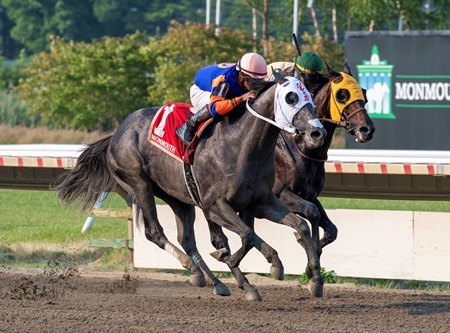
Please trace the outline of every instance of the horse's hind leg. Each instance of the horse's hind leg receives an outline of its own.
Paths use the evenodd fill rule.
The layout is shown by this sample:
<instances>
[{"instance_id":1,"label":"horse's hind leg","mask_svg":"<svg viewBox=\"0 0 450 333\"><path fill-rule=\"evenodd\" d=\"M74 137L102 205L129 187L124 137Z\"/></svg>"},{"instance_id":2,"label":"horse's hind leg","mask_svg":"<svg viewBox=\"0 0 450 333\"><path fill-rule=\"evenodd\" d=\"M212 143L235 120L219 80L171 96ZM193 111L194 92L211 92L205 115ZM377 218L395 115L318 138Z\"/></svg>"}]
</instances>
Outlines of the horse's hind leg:
<instances>
[{"instance_id":1,"label":"horse's hind leg","mask_svg":"<svg viewBox=\"0 0 450 333\"><path fill-rule=\"evenodd\" d=\"M219 261L223 261L221 256L215 256L218 254L230 254L230 250L228 242L228 239L224 233L222 228L218 225L208 220L208 224L210 232L211 240L212 245L218 250L212 253L213 257ZM261 297L257 289L252 285L249 282L245 276L239 268L240 267L232 267L228 264L230 270L238 283L239 288L246 291L246 296L247 300L261 300Z\"/></svg>"},{"instance_id":2,"label":"horse's hind leg","mask_svg":"<svg viewBox=\"0 0 450 333\"><path fill-rule=\"evenodd\" d=\"M194 285L199 286L205 286L205 276L214 288L214 294L222 296L227 296L231 294L229 290L212 272L206 264L197 250L194 231L195 213L195 207L184 203L174 198L159 190L154 192L169 205L173 211L176 217L178 241L192 260L193 264L191 268L192 274L189 281Z\"/></svg>"},{"instance_id":3,"label":"horse's hind leg","mask_svg":"<svg viewBox=\"0 0 450 333\"><path fill-rule=\"evenodd\" d=\"M133 193L134 196L142 212L144 222L146 238L175 257L185 269L191 270L192 264L191 258L169 241L163 231L163 229L158 220L156 205L154 201L154 193L152 183L150 179L145 174L141 173L138 176L129 174L122 170L122 172L118 172L116 179L119 185L129 193Z\"/></svg>"}]
</instances>

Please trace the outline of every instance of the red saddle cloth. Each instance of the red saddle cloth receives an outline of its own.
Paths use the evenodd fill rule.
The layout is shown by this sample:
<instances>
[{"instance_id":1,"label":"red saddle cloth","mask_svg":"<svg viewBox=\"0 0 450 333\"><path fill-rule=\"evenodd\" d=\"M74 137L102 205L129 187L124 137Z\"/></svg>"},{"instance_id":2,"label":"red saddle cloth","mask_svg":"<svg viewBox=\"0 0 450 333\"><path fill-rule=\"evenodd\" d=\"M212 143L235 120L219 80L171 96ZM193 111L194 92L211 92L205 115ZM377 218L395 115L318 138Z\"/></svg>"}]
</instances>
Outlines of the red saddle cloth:
<instances>
[{"instance_id":1,"label":"red saddle cloth","mask_svg":"<svg viewBox=\"0 0 450 333\"><path fill-rule=\"evenodd\" d=\"M173 102L174 103L169 103L161 107L156 114L150 126L147 141L172 157L184 163L192 164L193 153L198 141L198 137L205 126L209 123L208 121L202 124L197 131L197 134L192 142L186 151L185 145L176 133L176 129L182 126L189 116L193 114L191 110L194 106L188 104Z\"/></svg>"}]
</instances>

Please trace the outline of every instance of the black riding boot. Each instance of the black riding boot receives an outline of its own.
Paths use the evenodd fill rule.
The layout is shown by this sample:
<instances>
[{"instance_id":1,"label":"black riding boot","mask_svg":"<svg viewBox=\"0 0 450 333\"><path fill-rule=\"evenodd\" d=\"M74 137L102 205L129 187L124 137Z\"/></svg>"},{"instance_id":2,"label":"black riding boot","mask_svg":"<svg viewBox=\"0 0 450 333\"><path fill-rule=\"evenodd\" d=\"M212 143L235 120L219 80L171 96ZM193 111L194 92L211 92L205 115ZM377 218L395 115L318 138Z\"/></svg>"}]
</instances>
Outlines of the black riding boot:
<instances>
[{"instance_id":1,"label":"black riding boot","mask_svg":"<svg viewBox=\"0 0 450 333\"><path fill-rule=\"evenodd\" d=\"M176 130L177 134L186 145L190 144L194 136L196 130L201 123L208 119L212 117L208 109L208 105L205 105L197 112L191 116L189 118L181 127Z\"/></svg>"}]
</instances>

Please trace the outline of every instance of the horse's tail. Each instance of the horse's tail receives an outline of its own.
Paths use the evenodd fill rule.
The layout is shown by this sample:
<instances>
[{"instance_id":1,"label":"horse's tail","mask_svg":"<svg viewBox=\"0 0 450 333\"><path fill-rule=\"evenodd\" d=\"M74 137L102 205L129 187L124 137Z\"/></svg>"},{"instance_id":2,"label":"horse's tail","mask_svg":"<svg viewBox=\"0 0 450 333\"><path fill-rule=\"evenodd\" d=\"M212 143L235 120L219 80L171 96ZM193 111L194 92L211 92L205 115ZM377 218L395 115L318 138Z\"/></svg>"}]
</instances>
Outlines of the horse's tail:
<instances>
[{"instance_id":1,"label":"horse's tail","mask_svg":"<svg viewBox=\"0 0 450 333\"><path fill-rule=\"evenodd\" d=\"M99 197L102 192L109 192L114 189L116 182L107 166L106 152L112 137L111 135L89 145L82 153L79 157L75 166L71 171L63 175L57 180L57 184L54 188L62 204L65 206L77 201L77 206L84 210L90 209Z\"/></svg>"}]
</instances>

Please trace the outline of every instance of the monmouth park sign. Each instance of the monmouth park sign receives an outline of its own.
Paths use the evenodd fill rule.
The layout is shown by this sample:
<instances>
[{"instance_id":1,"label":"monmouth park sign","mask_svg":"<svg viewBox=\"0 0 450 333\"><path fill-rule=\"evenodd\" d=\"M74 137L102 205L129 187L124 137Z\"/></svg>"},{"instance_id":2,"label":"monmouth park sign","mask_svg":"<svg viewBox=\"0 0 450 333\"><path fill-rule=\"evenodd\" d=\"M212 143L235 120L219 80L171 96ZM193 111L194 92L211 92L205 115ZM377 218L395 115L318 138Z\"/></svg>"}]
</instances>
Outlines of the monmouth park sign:
<instances>
[{"instance_id":1,"label":"monmouth park sign","mask_svg":"<svg viewBox=\"0 0 450 333\"><path fill-rule=\"evenodd\" d=\"M375 122L376 130L373 140L369 143L362 145L346 140L347 148L405 149L420 150L450 150L450 132L447 127L450 123L450 60L448 56L450 52L450 31L439 31L387 32L350 32L346 33L345 50L345 57L362 88L366 89L368 102L366 108L369 115Z\"/></svg>"}]
</instances>

